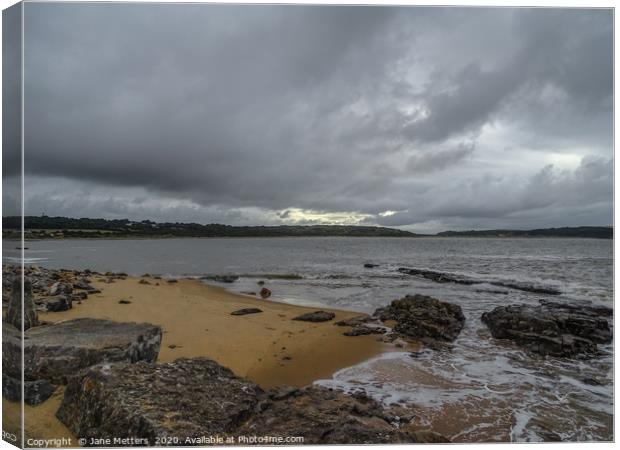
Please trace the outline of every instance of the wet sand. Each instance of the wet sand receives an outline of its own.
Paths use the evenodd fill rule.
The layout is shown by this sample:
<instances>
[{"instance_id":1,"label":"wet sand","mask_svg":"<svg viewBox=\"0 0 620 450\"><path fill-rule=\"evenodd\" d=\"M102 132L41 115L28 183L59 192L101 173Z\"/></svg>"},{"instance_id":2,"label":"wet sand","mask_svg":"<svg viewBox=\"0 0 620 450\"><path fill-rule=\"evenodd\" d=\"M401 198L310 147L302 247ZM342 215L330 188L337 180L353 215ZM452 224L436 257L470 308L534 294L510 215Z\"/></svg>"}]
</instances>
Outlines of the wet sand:
<instances>
[{"instance_id":1,"label":"wet sand","mask_svg":"<svg viewBox=\"0 0 620 450\"><path fill-rule=\"evenodd\" d=\"M147 322L162 326L163 336L158 362L169 362L181 357L208 357L229 368L236 374L248 378L266 389L281 385L305 386L318 379L329 377L337 370L357 364L383 352L394 350L393 346L380 342L376 336L347 337L341 334L349 328L334 326L335 321L361 315L355 312L327 309L336 315L334 320L321 323L294 321L292 317L318 309L292 305L229 292L219 287L206 285L196 280L179 280L175 284L147 277L149 284L139 284L140 278L129 278L108 283L99 281L93 276L93 286L103 291L99 294L93 294L69 311L39 314L39 320L53 322L84 317L107 319L122 322ZM53 416L62 398L62 387L52 397L37 407L25 406L26 436L41 438L72 437L70 432ZM19 418L19 404L3 400L5 430L15 429L16 423L7 423ZM234 316L229 313L242 308L259 308L264 312L242 316ZM129 300L128 304L118 303L122 299Z\"/></svg>"}]
</instances>

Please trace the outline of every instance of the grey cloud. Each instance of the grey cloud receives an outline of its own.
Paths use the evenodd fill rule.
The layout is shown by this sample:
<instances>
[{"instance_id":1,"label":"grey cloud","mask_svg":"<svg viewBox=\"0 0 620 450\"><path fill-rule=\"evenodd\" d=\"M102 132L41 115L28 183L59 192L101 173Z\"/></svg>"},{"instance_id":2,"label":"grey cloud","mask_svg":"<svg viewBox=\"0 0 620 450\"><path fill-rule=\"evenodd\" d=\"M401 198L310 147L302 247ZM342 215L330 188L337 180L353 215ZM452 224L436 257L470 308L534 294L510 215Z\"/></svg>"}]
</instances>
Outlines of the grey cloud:
<instances>
[{"instance_id":1,"label":"grey cloud","mask_svg":"<svg viewBox=\"0 0 620 450\"><path fill-rule=\"evenodd\" d=\"M565 204L585 211L591 203L609 205L608 193L583 166L577 170L574 162L588 155L607 161L611 156L612 34L610 10L582 10L193 5L83 4L27 3L26 7L25 114L26 169L30 180L41 180L27 195L26 208L48 205L69 215L92 214L162 217L178 220L243 222L247 221L292 220L285 212L295 209L329 213L348 212L377 218L375 222L404 226L436 219L459 225L461 219L503 217L533 210L520 196L526 187L508 181L533 179L555 154L569 154L573 165L553 169L573 171L565 183L582 185L590 197L559 190L550 205ZM49 194L68 180L92 194L87 204L63 193ZM499 187L509 200L503 208L481 206L478 200ZM464 190L477 193L457 203L451 200ZM100 196L106 187L114 194L108 204ZM383 211L402 211L392 216L379 216ZM578 203L561 200L571 193ZM595 163L603 172L612 168ZM437 205L420 211L419 205ZM513 166L512 160L530 164ZM509 145L511 152L496 151ZM558 213L558 224L567 218Z\"/></svg>"},{"instance_id":2,"label":"grey cloud","mask_svg":"<svg viewBox=\"0 0 620 450\"><path fill-rule=\"evenodd\" d=\"M438 171L460 162L471 155L475 148L475 143L460 143L456 148L431 152L428 151L421 154L410 156L407 162L407 168L414 173L428 173Z\"/></svg>"}]
</instances>

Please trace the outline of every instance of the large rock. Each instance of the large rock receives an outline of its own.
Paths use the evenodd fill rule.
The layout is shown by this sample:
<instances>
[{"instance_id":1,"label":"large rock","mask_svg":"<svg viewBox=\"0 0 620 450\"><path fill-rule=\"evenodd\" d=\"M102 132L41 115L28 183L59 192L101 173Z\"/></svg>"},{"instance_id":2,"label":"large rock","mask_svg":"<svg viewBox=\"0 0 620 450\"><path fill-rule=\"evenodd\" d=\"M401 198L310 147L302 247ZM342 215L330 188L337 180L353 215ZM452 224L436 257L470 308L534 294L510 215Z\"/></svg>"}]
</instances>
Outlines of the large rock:
<instances>
[{"instance_id":1,"label":"large rock","mask_svg":"<svg viewBox=\"0 0 620 450\"><path fill-rule=\"evenodd\" d=\"M428 338L440 341L454 341L464 326L465 319L460 306L441 301L431 297L417 294L392 301L390 305L376 310L374 315L383 321L390 320L395 321L394 331L404 336L417 339Z\"/></svg>"},{"instance_id":2,"label":"large rock","mask_svg":"<svg viewBox=\"0 0 620 450\"><path fill-rule=\"evenodd\" d=\"M52 285L49 290L49 295L53 296L57 295L66 294L71 294L73 291L73 286L71 283L65 282L57 282L53 284Z\"/></svg>"},{"instance_id":3,"label":"large rock","mask_svg":"<svg viewBox=\"0 0 620 450\"><path fill-rule=\"evenodd\" d=\"M22 330L22 317L23 319L23 329L25 330L38 325L38 316L36 311L33 297L31 280L27 277L23 277L23 303L22 300L22 278L18 273L13 276L11 283L11 289L6 317L6 321L19 330Z\"/></svg>"},{"instance_id":4,"label":"large rock","mask_svg":"<svg viewBox=\"0 0 620 450\"><path fill-rule=\"evenodd\" d=\"M387 412L374 400L364 395L350 396L322 387L310 386L302 389L281 389L269 392L266 398L258 406L260 413L254 415L238 430L237 434L253 436L302 436L304 444L369 444L394 443L416 443L423 437L428 440L427 433L401 430L392 424L397 418ZM445 437L439 442L449 442Z\"/></svg>"},{"instance_id":5,"label":"large rock","mask_svg":"<svg viewBox=\"0 0 620 450\"><path fill-rule=\"evenodd\" d=\"M235 376L231 371L206 358L178 359L171 363L157 365L144 362L133 364L97 365L72 378L67 387L57 417L80 438L99 438L136 437L148 440L149 446L155 446L157 438L167 437L180 440L170 442L171 445L186 445L186 440L232 432L240 426L253 412L262 391L257 385Z\"/></svg>"},{"instance_id":6,"label":"large rock","mask_svg":"<svg viewBox=\"0 0 620 450\"><path fill-rule=\"evenodd\" d=\"M206 445L206 438L215 436L235 438L236 445L259 444L288 444L283 442L240 441L239 437L272 436L276 438L301 437L304 444L317 444L447 442L442 436L433 433L400 429L393 425L398 420L373 400L365 396L352 397L321 387L283 388L265 393L254 383L236 376L229 370L206 358L191 358L158 365L146 363L101 365L94 366L71 378L56 416L79 438L96 439L132 438L145 445ZM115 445L123 445L121 440Z\"/></svg>"},{"instance_id":7,"label":"large rock","mask_svg":"<svg viewBox=\"0 0 620 450\"><path fill-rule=\"evenodd\" d=\"M59 312L68 310L73 308L73 297L68 295L56 295L58 296L45 297L41 297L35 300L35 302L40 310L44 311L53 312Z\"/></svg>"},{"instance_id":8,"label":"large rock","mask_svg":"<svg viewBox=\"0 0 620 450\"><path fill-rule=\"evenodd\" d=\"M491 311L483 314L481 318L495 338L512 340L519 345L539 354L567 357L582 356L593 356L597 354L597 343L608 343L612 341L613 335L607 319L612 313L612 309L584 304L570 305L553 302L540 301L540 305L533 306L522 304L497 307Z\"/></svg>"},{"instance_id":9,"label":"large rock","mask_svg":"<svg viewBox=\"0 0 620 450\"><path fill-rule=\"evenodd\" d=\"M68 377L77 373L80 369L104 362L117 362L121 361L134 362L143 360L155 361L159 352L162 334L160 327L145 323L120 323L107 320L83 318L30 328L24 334L24 377L26 381L47 380L54 384L64 384ZM20 378L21 356L21 342L18 330L6 325L3 331L3 369L6 374L14 378Z\"/></svg>"}]
</instances>

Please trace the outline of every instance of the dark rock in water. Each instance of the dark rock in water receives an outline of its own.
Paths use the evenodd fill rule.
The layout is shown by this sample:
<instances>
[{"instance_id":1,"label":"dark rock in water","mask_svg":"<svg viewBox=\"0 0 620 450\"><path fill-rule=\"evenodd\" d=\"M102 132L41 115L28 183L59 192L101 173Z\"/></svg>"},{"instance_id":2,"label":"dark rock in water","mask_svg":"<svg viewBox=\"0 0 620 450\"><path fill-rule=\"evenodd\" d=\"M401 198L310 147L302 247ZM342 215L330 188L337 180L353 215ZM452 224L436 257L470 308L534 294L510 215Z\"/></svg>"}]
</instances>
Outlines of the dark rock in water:
<instances>
[{"instance_id":1,"label":"dark rock in water","mask_svg":"<svg viewBox=\"0 0 620 450\"><path fill-rule=\"evenodd\" d=\"M251 314L260 313L263 311L257 308L245 308L243 309L242 309L231 312L231 315L244 315Z\"/></svg>"},{"instance_id":2,"label":"dark rock in water","mask_svg":"<svg viewBox=\"0 0 620 450\"><path fill-rule=\"evenodd\" d=\"M322 322L332 320L335 316L335 314L331 312L321 311L316 311L314 312L306 313L299 316L293 318L292 320L300 321L317 322Z\"/></svg>"},{"instance_id":3,"label":"dark rock in water","mask_svg":"<svg viewBox=\"0 0 620 450\"><path fill-rule=\"evenodd\" d=\"M47 380L54 384L64 384L68 377L75 374L81 369L95 364L121 361L134 362L143 360L155 361L159 352L162 334L160 327L145 323L120 323L107 320L84 318L70 320L54 324L30 328L24 334L24 378L28 381ZM14 378L21 378L21 356L22 344L19 331L6 323L3 330L3 372Z\"/></svg>"},{"instance_id":4,"label":"dark rock in water","mask_svg":"<svg viewBox=\"0 0 620 450\"><path fill-rule=\"evenodd\" d=\"M71 295L57 295L59 296L47 297L43 297L36 300L36 303L44 310L50 312L57 312L66 311L72 308L72 303L73 301Z\"/></svg>"},{"instance_id":5,"label":"dark rock in water","mask_svg":"<svg viewBox=\"0 0 620 450\"><path fill-rule=\"evenodd\" d=\"M602 316L607 317L613 317L613 309L602 305L595 305L587 301L573 301L569 304L565 303L556 302L540 299L539 302L543 307L550 308L570 314L586 315L593 318Z\"/></svg>"},{"instance_id":6,"label":"dark rock in water","mask_svg":"<svg viewBox=\"0 0 620 450\"><path fill-rule=\"evenodd\" d=\"M57 295L66 294L70 294L73 292L73 288L72 284L63 282L56 282L50 287L49 291L49 295L53 296Z\"/></svg>"},{"instance_id":7,"label":"dark rock in water","mask_svg":"<svg viewBox=\"0 0 620 450\"><path fill-rule=\"evenodd\" d=\"M260 280L258 282L257 280L257 285L262 286L266 283L264 282L266 281Z\"/></svg>"},{"instance_id":8,"label":"dark rock in water","mask_svg":"<svg viewBox=\"0 0 620 450\"><path fill-rule=\"evenodd\" d=\"M420 276L438 283L452 283L464 285L476 285L486 283L496 286L509 288L528 292L551 295L558 295L562 292L555 288L546 286L540 286L532 283L512 281L495 281L491 280L475 279L461 275L423 269L409 268L399 268L398 271L406 274Z\"/></svg>"},{"instance_id":9,"label":"dark rock in water","mask_svg":"<svg viewBox=\"0 0 620 450\"><path fill-rule=\"evenodd\" d=\"M130 300L124 299L122 299L117 302L120 304L131 304L132 302Z\"/></svg>"},{"instance_id":10,"label":"dark rock in water","mask_svg":"<svg viewBox=\"0 0 620 450\"><path fill-rule=\"evenodd\" d=\"M365 263L364 266L364 268L374 268L379 267L379 264L367 263Z\"/></svg>"},{"instance_id":11,"label":"dark rock in water","mask_svg":"<svg viewBox=\"0 0 620 450\"><path fill-rule=\"evenodd\" d=\"M19 275L14 275L10 281L11 291L7 308L6 321L17 329L22 330L22 318L23 320L23 329L25 330L38 325L38 315L35 308L33 297L31 280L27 277L23 277L23 303L22 300L22 277Z\"/></svg>"},{"instance_id":12,"label":"dark rock in water","mask_svg":"<svg viewBox=\"0 0 620 450\"><path fill-rule=\"evenodd\" d=\"M558 303L541 301L540 305L536 306L522 304L497 307L493 310L482 315L482 321L487 325L493 337L500 339L508 339L538 354L568 357L583 356L593 356L597 354L597 343L609 343L614 338L607 319L601 317L609 317L607 308L581 304L577 307Z\"/></svg>"},{"instance_id":13,"label":"dark rock in water","mask_svg":"<svg viewBox=\"0 0 620 450\"><path fill-rule=\"evenodd\" d=\"M45 401L51 396L55 389L55 387L47 380L37 380L35 381L25 381L24 386L24 402L29 405L37 405ZM19 402L22 398L22 388L21 379L11 377L3 373L2 380L2 393L3 397L10 401Z\"/></svg>"},{"instance_id":14,"label":"dark rock in water","mask_svg":"<svg viewBox=\"0 0 620 450\"><path fill-rule=\"evenodd\" d=\"M89 368L71 379L56 416L79 438L100 438L133 437L147 439L149 446L155 446L156 438L167 437L181 440L171 445L198 445L201 437L234 432L254 411L262 391L257 385L234 375L231 371L206 358L178 359L171 363L157 365L144 362L133 364L100 365Z\"/></svg>"},{"instance_id":15,"label":"dark rock in water","mask_svg":"<svg viewBox=\"0 0 620 450\"><path fill-rule=\"evenodd\" d=\"M424 338L430 338L441 341L454 341L464 326L465 319L460 306L441 301L431 297L417 294L392 301L390 305L376 310L374 315L383 321L388 320L396 321L394 331L407 337L419 339Z\"/></svg>"},{"instance_id":16,"label":"dark rock in water","mask_svg":"<svg viewBox=\"0 0 620 450\"><path fill-rule=\"evenodd\" d=\"M238 280L240 276L234 275L211 275L207 276L201 278L203 279L210 280L212 281L224 283L232 283Z\"/></svg>"},{"instance_id":17,"label":"dark rock in water","mask_svg":"<svg viewBox=\"0 0 620 450\"><path fill-rule=\"evenodd\" d=\"M263 287L259 293L261 297L261 298L265 299L270 297L272 293L268 288Z\"/></svg>"},{"instance_id":18,"label":"dark rock in water","mask_svg":"<svg viewBox=\"0 0 620 450\"><path fill-rule=\"evenodd\" d=\"M439 283L453 283L467 285L479 284L483 281L478 281L464 276L453 274L423 269L407 268L399 268L398 271L406 274L420 276Z\"/></svg>"},{"instance_id":19,"label":"dark rock in water","mask_svg":"<svg viewBox=\"0 0 620 450\"><path fill-rule=\"evenodd\" d=\"M352 396L317 386L309 386L301 389L284 391L281 388L273 393L269 392L256 408L261 411L251 416L236 433L240 435L252 435L299 436L304 438L303 443L312 445L323 444L369 444L392 443L417 443L421 439L430 439L427 432L402 430L391 424L397 420L375 401L363 394ZM450 442L444 437L442 442Z\"/></svg>"},{"instance_id":20,"label":"dark rock in water","mask_svg":"<svg viewBox=\"0 0 620 450\"><path fill-rule=\"evenodd\" d=\"M72 287L75 289L79 289L89 291L93 291L96 289L91 285L86 281L87 280L82 279L73 283Z\"/></svg>"},{"instance_id":21,"label":"dark rock in water","mask_svg":"<svg viewBox=\"0 0 620 450\"><path fill-rule=\"evenodd\" d=\"M505 282L493 281L488 283L497 286L510 288L512 289L535 293L551 295L559 295L562 293L559 290L551 287L539 286L531 283L523 282Z\"/></svg>"},{"instance_id":22,"label":"dark rock in water","mask_svg":"<svg viewBox=\"0 0 620 450\"><path fill-rule=\"evenodd\" d=\"M206 358L182 358L171 363L155 364L150 363L98 365L85 370L72 377L66 389L64 398L56 415L78 438L115 438L132 437L145 440L143 444L154 446L157 438L166 437L176 446L205 444L204 436L298 436L304 438L304 444L322 444L448 442L442 436L427 431L409 430L407 426L398 428L392 424L397 418L363 393L352 397L323 387L311 386L300 389L283 387L267 392L252 382L236 376L229 370Z\"/></svg>"}]
</instances>

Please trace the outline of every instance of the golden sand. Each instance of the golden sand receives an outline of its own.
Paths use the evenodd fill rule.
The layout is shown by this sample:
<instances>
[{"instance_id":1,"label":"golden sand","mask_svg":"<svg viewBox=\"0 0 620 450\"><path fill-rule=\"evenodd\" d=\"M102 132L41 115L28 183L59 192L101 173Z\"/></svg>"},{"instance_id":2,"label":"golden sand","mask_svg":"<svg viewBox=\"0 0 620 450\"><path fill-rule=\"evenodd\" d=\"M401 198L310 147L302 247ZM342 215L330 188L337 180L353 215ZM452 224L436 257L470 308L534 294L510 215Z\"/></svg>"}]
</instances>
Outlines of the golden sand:
<instances>
[{"instance_id":1,"label":"golden sand","mask_svg":"<svg viewBox=\"0 0 620 450\"><path fill-rule=\"evenodd\" d=\"M40 320L52 322L85 317L107 319L122 322L146 322L162 326L163 336L158 362L169 362L181 357L208 357L229 368L236 374L248 378L266 389L280 385L304 386L318 379L329 377L337 370L354 365L393 348L378 341L376 336L345 337L342 333L348 329L333 325L336 321L360 315L355 312L327 309L337 315L333 321L314 323L291 320L295 316L318 309L292 305L229 292L222 288L206 285L196 280L180 280L176 283L148 278L149 284L139 284L140 278L128 278L110 283L94 281L93 286L102 290L102 294L93 294L69 311L39 314ZM62 398L63 391L60 387L50 399L36 407L25 406L25 425L27 436L39 438L72 437L70 433L54 416ZM3 426L5 430L17 429L20 405L3 399L4 421ZM260 308L262 313L234 317L229 313L242 308ZM122 299L129 300L128 304L118 303Z\"/></svg>"}]
</instances>

